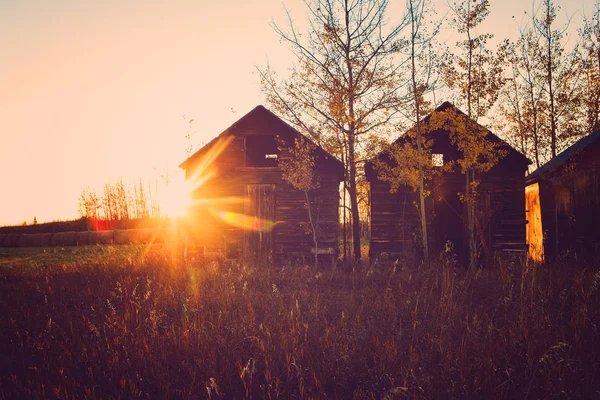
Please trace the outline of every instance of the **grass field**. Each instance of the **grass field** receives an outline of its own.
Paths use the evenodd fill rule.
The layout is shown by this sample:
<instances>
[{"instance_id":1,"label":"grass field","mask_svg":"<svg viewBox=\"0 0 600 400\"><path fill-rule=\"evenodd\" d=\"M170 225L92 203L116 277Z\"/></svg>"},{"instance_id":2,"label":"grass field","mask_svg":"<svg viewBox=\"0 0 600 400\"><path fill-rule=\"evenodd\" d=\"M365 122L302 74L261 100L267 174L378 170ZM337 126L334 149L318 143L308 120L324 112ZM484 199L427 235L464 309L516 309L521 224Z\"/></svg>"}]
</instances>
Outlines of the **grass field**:
<instances>
[{"instance_id":1,"label":"grass field","mask_svg":"<svg viewBox=\"0 0 600 400\"><path fill-rule=\"evenodd\" d=\"M497 265L467 280L462 269L443 257L418 270L405 265L357 266L352 272L298 265L248 265L232 262L185 263L165 247L98 246L60 249L2 249L0 257L0 399L34 398L113 399L278 398L507 398L598 398L600 394L600 339L598 323L600 319L600 273L565 265L539 266L514 260L499 260Z\"/></svg>"},{"instance_id":2,"label":"grass field","mask_svg":"<svg viewBox=\"0 0 600 400\"><path fill-rule=\"evenodd\" d=\"M60 264L68 264L79 265L88 262L96 262L116 257L118 252L118 257L123 258L133 257L138 258L144 253L148 252L148 247L142 246L68 246L66 247L28 248L0 248L0 266L3 270L24 268L40 266L54 266ZM154 246L157 248L163 248L160 246Z\"/></svg>"}]
</instances>

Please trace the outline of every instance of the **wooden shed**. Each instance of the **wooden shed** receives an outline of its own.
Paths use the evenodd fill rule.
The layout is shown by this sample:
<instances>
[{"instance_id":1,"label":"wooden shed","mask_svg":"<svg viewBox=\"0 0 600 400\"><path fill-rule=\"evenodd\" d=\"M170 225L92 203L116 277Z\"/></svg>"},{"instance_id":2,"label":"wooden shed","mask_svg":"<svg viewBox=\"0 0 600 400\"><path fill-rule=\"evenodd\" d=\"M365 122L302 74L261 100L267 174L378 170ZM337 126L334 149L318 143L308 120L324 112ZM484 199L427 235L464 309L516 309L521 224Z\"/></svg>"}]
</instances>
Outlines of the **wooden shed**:
<instances>
[{"instance_id":1,"label":"wooden shed","mask_svg":"<svg viewBox=\"0 0 600 400\"><path fill-rule=\"evenodd\" d=\"M337 255L339 218L339 187L344 175L343 164L264 107L257 106L180 165L186 171L186 179L192 186L191 196L194 202L189 209L191 237L196 244L207 252L220 252L231 258L255 256L264 257L311 257L314 250L304 192L295 189L283 179L279 162L291 158L289 150L294 144L296 139L302 138L316 146L313 154L315 161L314 173L319 182L319 187L309 192L314 218L317 224L319 254Z\"/></svg>"},{"instance_id":2,"label":"wooden shed","mask_svg":"<svg viewBox=\"0 0 600 400\"><path fill-rule=\"evenodd\" d=\"M497 251L524 252L526 248L525 235L525 175L530 161L490 131L478 124L478 128L486 130L485 139L493 142L506 154L491 170L479 176L478 199L476 210L476 236L481 258L489 258ZM430 194L426 199L429 250L432 256L440 253L450 242L463 263L469 258L466 223L466 208L460 197L465 190L465 177L456 161L463 156L451 138L451 132L446 128L441 127L437 129L429 129L424 135L425 139L431 140L431 151L435 166L454 165L444 172L440 169L428 183ZM419 202L418 194L410 186L402 186L394 193L390 193L390 185L380 179L372 161L366 164L366 176L370 184L371 229L370 250L371 260L385 252L389 258L397 258L421 253L420 222L417 206ZM466 115L451 103L445 102L423 120L426 125L436 112L440 119L449 118L453 115ZM402 145L407 139L408 135L403 135L394 142ZM380 153L376 158L385 159L385 153Z\"/></svg>"},{"instance_id":3,"label":"wooden shed","mask_svg":"<svg viewBox=\"0 0 600 400\"><path fill-rule=\"evenodd\" d=\"M539 254L532 254L533 258L553 260L561 256L567 256L574 261L580 260L591 263L600 263L600 131L596 131L580 140L535 171L526 178L527 185L528 216L531 224L528 235L531 250L537 248Z\"/></svg>"}]
</instances>

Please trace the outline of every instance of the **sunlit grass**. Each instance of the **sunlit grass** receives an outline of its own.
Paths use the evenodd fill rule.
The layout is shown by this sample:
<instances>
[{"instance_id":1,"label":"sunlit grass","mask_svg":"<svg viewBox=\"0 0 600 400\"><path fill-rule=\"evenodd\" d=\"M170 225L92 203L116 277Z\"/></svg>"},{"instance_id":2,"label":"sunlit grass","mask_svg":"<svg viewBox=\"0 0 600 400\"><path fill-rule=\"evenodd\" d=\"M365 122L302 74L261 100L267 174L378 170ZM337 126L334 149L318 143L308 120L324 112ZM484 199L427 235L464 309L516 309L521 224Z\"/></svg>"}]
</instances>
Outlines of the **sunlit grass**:
<instances>
[{"instance_id":1,"label":"sunlit grass","mask_svg":"<svg viewBox=\"0 0 600 400\"><path fill-rule=\"evenodd\" d=\"M250 265L234 262L190 264L172 257L171 248L158 246L97 246L44 262L43 257L29 252L25 263L13 258L12 266L2 268L0 278L0 353L0 398L343 398L538 398L565 397L594 398L599 392L600 358L595 351L600 344L597 323L600 319L599 272L575 271L567 266L540 266L507 259L467 280L462 270L443 258L427 268L413 269L406 265L359 266L349 273L334 268L317 270L305 265Z\"/></svg>"},{"instance_id":2,"label":"sunlit grass","mask_svg":"<svg viewBox=\"0 0 600 400\"><path fill-rule=\"evenodd\" d=\"M147 245L137 245L105 246L96 245L90 246L69 246L61 247L31 248L0 248L0 266L6 268L14 269L27 268L43 265L56 265L62 263L72 264L76 265L92 261L96 261L107 258L112 254L117 254L121 257L140 257L144 252L148 252L151 248L163 250L163 245L153 244Z\"/></svg>"}]
</instances>

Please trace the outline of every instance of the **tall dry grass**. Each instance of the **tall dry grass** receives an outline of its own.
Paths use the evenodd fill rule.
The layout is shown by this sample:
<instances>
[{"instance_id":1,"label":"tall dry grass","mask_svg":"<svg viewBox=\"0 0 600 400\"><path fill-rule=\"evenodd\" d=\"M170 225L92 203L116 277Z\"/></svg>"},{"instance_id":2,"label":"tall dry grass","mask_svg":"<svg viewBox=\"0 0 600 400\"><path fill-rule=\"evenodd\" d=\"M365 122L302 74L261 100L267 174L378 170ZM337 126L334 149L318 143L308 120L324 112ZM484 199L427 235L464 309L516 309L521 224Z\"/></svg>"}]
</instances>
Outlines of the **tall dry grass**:
<instances>
[{"instance_id":1,"label":"tall dry grass","mask_svg":"<svg viewBox=\"0 0 600 400\"><path fill-rule=\"evenodd\" d=\"M151 251L139 257L123 256L114 248L96 259L80 262L3 269L0 279L0 398L167 398L481 398L592 398L600 395L600 368L598 324L600 320L599 273L566 266L541 266L513 260L498 260L497 265L468 279L448 255L429 266L414 270L401 264L356 267L350 274L333 268L317 271L305 265L250 265L208 262L196 266L174 261L168 249Z\"/></svg>"}]
</instances>

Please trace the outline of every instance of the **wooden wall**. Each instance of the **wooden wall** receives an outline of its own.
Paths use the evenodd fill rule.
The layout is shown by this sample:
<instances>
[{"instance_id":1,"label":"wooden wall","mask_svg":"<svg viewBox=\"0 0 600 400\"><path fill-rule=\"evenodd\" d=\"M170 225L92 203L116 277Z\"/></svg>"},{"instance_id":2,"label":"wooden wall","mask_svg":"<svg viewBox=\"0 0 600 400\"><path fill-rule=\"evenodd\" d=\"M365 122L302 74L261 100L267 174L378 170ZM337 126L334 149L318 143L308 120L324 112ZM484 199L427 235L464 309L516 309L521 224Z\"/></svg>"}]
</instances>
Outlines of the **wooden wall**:
<instances>
[{"instance_id":1,"label":"wooden wall","mask_svg":"<svg viewBox=\"0 0 600 400\"><path fill-rule=\"evenodd\" d=\"M256 134L258 129L247 129L228 140L227 146L199 175L190 167L185 172L188 179L204 182L193 191L195 202L191 212L193 222L189 228L198 245L204 247L209 251L223 251L230 257L237 257L249 252L249 243L257 243L269 236L272 255L276 257L303 256L308 258L312 254L313 242L309 227L308 211L304 192L295 189L282 179L281 170L277 167L249 167L245 165L245 140L248 135ZM338 245L338 223L339 185L341 178L339 170L331 167L332 160L316 159L316 173L319 177L320 187L309 193L313 214L318 222L320 252L336 254ZM249 193L255 185L274 185L274 214L268 232L261 233L255 229L256 220L250 217L257 215L257 207L249 204ZM284 159L290 155L284 152L279 154L279 160Z\"/></svg>"},{"instance_id":2,"label":"wooden wall","mask_svg":"<svg viewBox=\"0 0 600 400\"><path fill-rule=\"evenodd\" d=\"M501 173L494 173L487 182L487 194L491 199L492 202L480 205L493 213L490 228L491 244L492 252L501 251L522 252L526 250L526 226L527 222L526 218L525 195L525 169L512 171L506 170Z\"/></svg>"},{"instance_id":3,"label":"wooden wall","mask_svg":"<svg viewBox=\"0 0 600 400\"><path fill-rule=\"evenodd\" d=\"M589 146L581 153L576 155L558 170L548 174L539 180L542 217L542 223L544 230L544 251L547 259L554 260L566 255L570 260L579 260L590 263L600 264L600 142L596 141Z\"/></svg>"},{"instance_id":4,"label":"wooden wall","mask_svg":"<svg viewBox=\"0 0 600 400\"><path fill-rule=\"evenodd\" d=\"M483 233L478 239L482 256L489 257L498 251L525 251L525 212L524 179L507 179L505 184L485 182L479 187L480 193L476 210L478 221L477 229ZM388 184L378 180L371 183L371 257L375 257L385 251L391 258L420 252L421 243L419 214L417 209L418 195L409 187L401 187L397 193L390 193ZM457 194L464 191L464 175L448 174L437 178L432 183L432 195L426 201L430 254L435 255L444 250L446 242L450 241L462 261L468 255L464 217L465 207Z\"/></svg>"},{"instance_id":5,"label":"wooden wall","mask_svg":"<svg viewBox=\"0 0 600 400\"><path fill-rule=\"evenodd\" d=\"M388 184L379 180L375 180L370 183L371 233L369 255L372 260L384 253L390 258L396 258L403 254L414 254L419 252L420 228L419 215L415 206L418 200L418 196L411 188L403 187L395 193L390 193L390 188Z\"/></svg>"},{"instance_id":6,"label":"wooden wall","mask_svg":"<svg viewBox=\"0 0 600 400\"><path fill-rule=\"evenodd\" d=\"M526 187L526 202L527 218L528 222L526 226L526 233L528 248L528 254L531 259L538 262L544 262L544 239L541 208L540 201L540 196L539 183L537 182Z\"/></svg>"},{"instance_id":7,"label":"wooden wall","mask_svg":"<svg viewBox=\"0 0 600 400\"><path fill-rule=\"evenodd\" d=\"M525 235L525 173L528 162L516 152L511 153L488 172L479 177L481 183L478 189L479 195L476 210L479 249L482 259L491 258L497 251L524 252L526 248ZM370 255L372 259L385 252L390 257L404 257L419 254L421 245L419 216L416 206L418 202L418 194L409 187L401 187L397 193L390 193L390 185L377 179L376 172L372 169L368 175L371 186L371 230ZM426 201L428 230L430 253L433 257L443 251L448 241L452 243L455 251L461 261L467 261L468 252L465 223L465 204L460 200L459 193L464 193L465 177L455 165L454 170L440 173L429 183L430 195ZM456 159L458 155L445 135L434 143L432 153L444 154L445 162Z\"/></svg>"}]
</instances>

